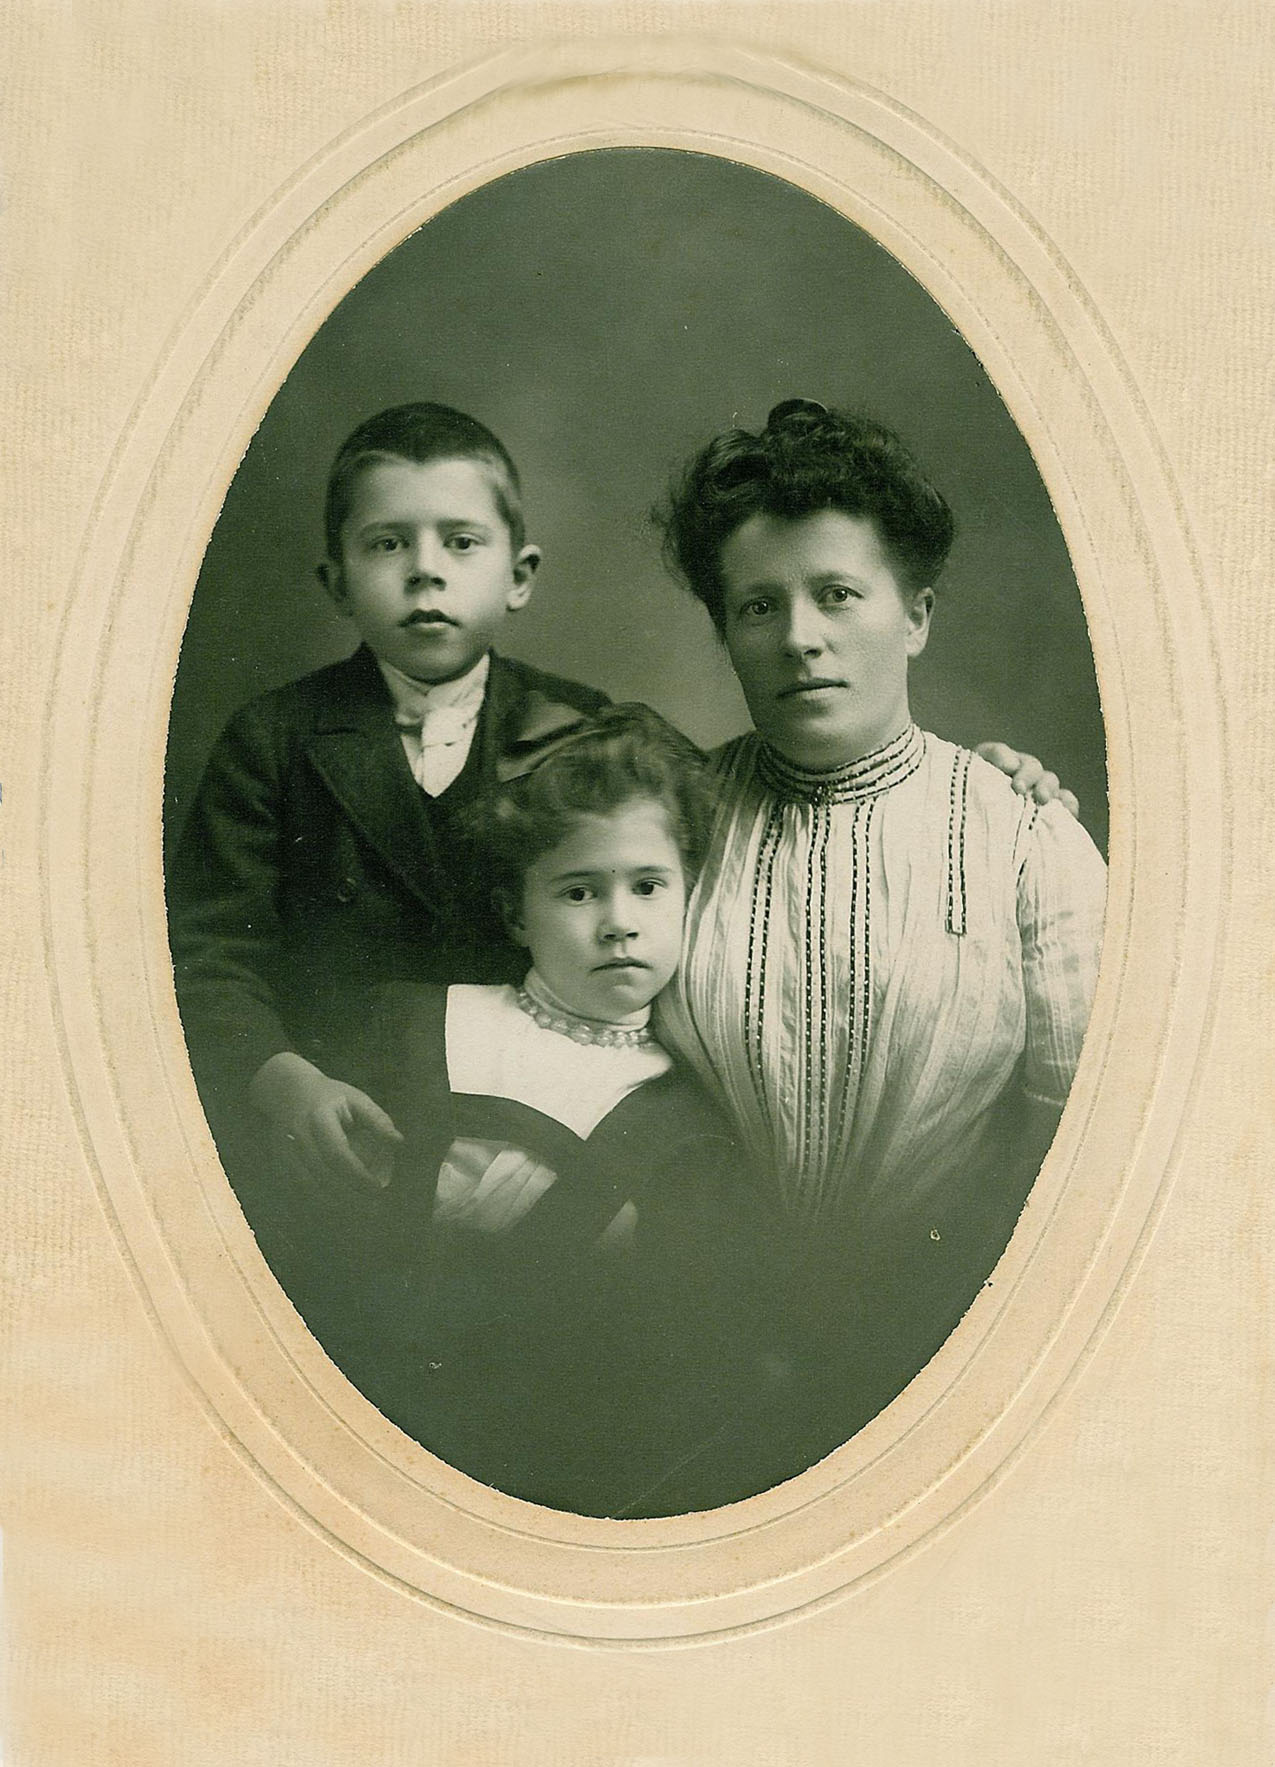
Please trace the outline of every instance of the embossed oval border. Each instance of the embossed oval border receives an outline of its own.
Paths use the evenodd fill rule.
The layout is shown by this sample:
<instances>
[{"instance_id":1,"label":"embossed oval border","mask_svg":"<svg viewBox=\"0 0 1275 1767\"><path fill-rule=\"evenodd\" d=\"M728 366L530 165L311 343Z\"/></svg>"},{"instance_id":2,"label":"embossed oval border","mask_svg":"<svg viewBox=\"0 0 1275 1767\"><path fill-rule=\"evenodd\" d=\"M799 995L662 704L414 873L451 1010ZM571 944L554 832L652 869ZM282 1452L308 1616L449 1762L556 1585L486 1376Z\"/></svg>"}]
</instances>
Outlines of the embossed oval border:
<instances>
[{"instance_id":1,"label":"embossed oval border","mask_svg":"<svg viewBox=\"0 0 1275 1767\"><path fill-rule=\"evenodd\" d=\"M1132 1274L1165 1195L1177 1132L1212 1016L1216 948L1225 909L1226 827L1220 697L1203 587L1184 515L1147 415L1112 340L1075 277L1013 199L952 145L878 91L741 45L668 37L594 40L511 51L444 75L375 113L306 165L249 224L208 277L163 350L118 444L91 518L64 617L43 745L43 921L60 1043L80 1130L105 1208L152 1315L223 1436L288 1505L336 1548L415 1596L472 1619L581 1644L672 1645L771 1623L845 1594L943 1530L1000 1477L1082 1364ZM295 355L328 310L387 249L456 196L515 166L583 148L647 144L721 153L790 179L870 230L925 283L981 358L1036 455L1067 535L1089 617L1108 733L1113 819L1110 932L1093 1026L1063 1125L996 1279L918 1381L852 1442L800 1477L740 1506L665 1522L603 1523L540 1510L476 1486L398 1435L325 1361L261 1262L216 1161L185 1063L164 939L159 827L164 742L173 668L202 551L241 450Z\"/></svg>"}]
</instances>

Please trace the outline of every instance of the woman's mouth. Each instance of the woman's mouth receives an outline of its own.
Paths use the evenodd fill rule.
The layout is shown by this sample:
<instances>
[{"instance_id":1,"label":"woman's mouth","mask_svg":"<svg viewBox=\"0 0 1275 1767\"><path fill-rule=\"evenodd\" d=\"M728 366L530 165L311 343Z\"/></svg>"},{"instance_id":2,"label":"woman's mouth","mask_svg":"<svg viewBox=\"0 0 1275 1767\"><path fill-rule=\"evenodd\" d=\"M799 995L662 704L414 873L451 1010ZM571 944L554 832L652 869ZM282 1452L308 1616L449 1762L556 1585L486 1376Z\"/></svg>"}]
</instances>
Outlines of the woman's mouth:
<instances>
[{"instance_id":1,"label":"woman's mouth","mask_svg":"<svg viewBox=\"0 0 1275 1767\"><path fill-rule=\"evenodd\" d=\"M816 695L833 690L844 689L848 684L842 680L830 678L810 678L796 682L780 690L775 697L782 700L809 695Z\"/></svg>"}]
</instances>

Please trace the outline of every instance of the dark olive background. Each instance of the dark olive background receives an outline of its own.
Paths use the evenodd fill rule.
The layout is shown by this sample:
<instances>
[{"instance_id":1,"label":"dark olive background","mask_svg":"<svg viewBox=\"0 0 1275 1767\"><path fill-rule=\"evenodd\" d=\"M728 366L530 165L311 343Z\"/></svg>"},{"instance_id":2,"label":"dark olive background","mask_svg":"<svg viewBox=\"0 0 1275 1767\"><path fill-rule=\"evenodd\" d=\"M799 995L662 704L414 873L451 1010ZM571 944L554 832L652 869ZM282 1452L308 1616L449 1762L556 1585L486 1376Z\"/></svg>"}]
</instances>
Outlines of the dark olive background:
<instances>
[{"instance_id":1,"label":"dark olive background","mask_svg":"<svg viewBox=\"0 0 1275 1767\"><path fill-rule=\"evenodd\" d=\"M965 744L999 736L1041 754L1081 795L1085 823L1105 842L1107 814L1102 724L1085 621L1065 545L1031 453L974 355L926 291L871 237L798 188L727 159L658 149L616 149L564 156L498 179L454 204L397 247L343 300L303 352L268 409L232 483L201 569L176 679L168 754L166 827L176 829L220 725L247 698L350 651L354 637L315 584L326 469L346 433L378 408L413 399L441 400L476 415L502 438L522 471L530 535L546 552L532 607L510 621L505 649L525 660L657 707L699 741L712 744L747 726L742 701L702 611L667 577L648 512L686 455L732 421L756 428L775 401L796 394L868 410L903 434L954 508L959 528L927 651L913 669L913 710L920 723Z\"/></svg>"}]
</instances>

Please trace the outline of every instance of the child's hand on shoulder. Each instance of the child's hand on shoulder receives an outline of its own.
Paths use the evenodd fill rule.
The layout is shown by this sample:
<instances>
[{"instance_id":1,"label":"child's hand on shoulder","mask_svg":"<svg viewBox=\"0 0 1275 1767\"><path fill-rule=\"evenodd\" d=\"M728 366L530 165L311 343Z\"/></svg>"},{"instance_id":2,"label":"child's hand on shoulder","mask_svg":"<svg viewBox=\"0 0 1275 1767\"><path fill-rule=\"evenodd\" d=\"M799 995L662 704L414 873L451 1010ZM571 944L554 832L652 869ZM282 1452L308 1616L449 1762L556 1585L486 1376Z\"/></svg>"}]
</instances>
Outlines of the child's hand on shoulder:
<instances>
[{"instance_id":1,"label":"child's hand on shoulder","mask_svg":"<svg viewBox=\"0 0 1275 1767\"><path fill-rule=\"evenodd\" d=\"M256 1073L249 1091L252 1105L284 1134L307 1169L316 1177L333 1178L378 1190L388 1186L395 1154L403 1139L390 1118L372 1098L354 1086L328 1076L297 1053L288 1051L272 1056Z\"/></svg>"},{"instance_id":2,"label":"child's hand on shoulder","mask_svg":"<svg viewBox=\"0 0 1275 1767\"><path fill-rule=\"evenodd\" d=\"M1015 791L1024 796L1032 796L1036 803L1044 806L1055 799L1074 816L1079 815L1079 803L1075 794L1062 786L1056 773L1047 770L1037 757L1000 742L988 742L978 745L975 751L980 757L1008 776Z\"/></svg>"}]
</instances>

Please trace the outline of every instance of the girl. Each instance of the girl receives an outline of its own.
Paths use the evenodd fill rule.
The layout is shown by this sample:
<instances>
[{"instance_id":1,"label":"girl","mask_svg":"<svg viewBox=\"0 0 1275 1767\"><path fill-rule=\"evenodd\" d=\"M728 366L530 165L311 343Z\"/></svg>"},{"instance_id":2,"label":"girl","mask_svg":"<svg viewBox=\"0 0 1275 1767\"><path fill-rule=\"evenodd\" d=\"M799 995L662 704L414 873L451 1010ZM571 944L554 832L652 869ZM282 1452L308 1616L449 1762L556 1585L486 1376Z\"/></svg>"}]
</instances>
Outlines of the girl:
<instances>
[{"instance_id":1,"label":"girl","mask_svg":"<svg viewBox=\"0 0 1275 1767\"><path fill-rule=\"evenodd\" d=\"M688 885L700 858L705 818L703 764L691 746L645 708L613 709L562 741L544 761L497 793L480 814L475 835L512 937L527 949L531 965L521 986L393 986L374 995L349 1071L389 1112L405 1138L389 1184L379 1195L343 1193L328 1204L302 1309L332 1357L387 1416L453 1465L508 1492L581 1513L650 1514L727 1501L758 1487L736 1419L780 1367L765 1345L762 1256L769 1237L754 1213L739 1146L696 1083L652 1036L650 1005L677 969Z\"/></svg>"}]
</instances>

